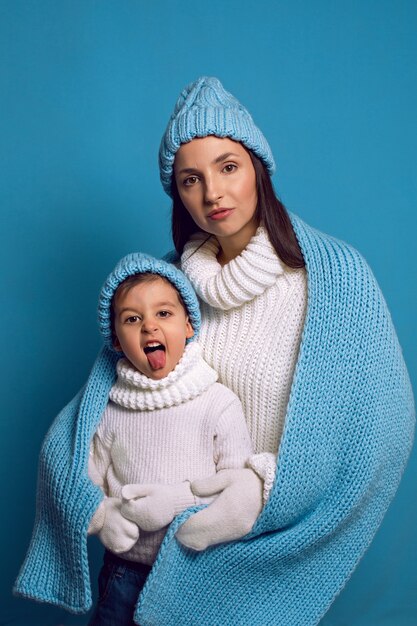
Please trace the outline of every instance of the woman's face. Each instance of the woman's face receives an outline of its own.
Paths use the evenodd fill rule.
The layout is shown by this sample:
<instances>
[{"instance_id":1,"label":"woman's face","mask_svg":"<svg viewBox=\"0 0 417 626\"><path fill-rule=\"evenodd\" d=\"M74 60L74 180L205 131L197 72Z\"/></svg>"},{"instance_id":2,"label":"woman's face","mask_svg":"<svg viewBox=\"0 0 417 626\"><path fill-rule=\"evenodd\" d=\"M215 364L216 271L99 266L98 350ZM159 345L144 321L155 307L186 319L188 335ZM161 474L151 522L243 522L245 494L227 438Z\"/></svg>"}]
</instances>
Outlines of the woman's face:
<instances>
[{"instance_id":1,"label":"woman's face","mask_svg":"<svg viewBox=\"0 0 417 626\"><path fill-rule=\"evenodd\" d=\"M256 231L259 223L255 215L257 203L256 178L255 171L249 154L241 144L230 139L210 136L202 138L197 138L181 146L177 152L174 164L174 175L180 197L187 210L200 229L216 236L223 250L230 248L243 250Z\"/></svg>"}]
</instances>

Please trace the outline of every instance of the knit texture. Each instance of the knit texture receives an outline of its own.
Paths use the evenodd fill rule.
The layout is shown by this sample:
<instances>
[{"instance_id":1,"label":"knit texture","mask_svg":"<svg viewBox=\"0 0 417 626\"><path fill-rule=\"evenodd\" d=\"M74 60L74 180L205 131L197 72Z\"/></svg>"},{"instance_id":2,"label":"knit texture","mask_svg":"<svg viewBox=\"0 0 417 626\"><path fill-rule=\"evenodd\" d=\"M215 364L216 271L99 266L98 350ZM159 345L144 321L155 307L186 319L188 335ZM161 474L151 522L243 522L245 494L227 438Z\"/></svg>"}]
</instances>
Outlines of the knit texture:
<instances>
[{"instance_id":1,"label":"knit texture","mask_svg":"<svg viewBox=\"0 0 417 626\"><path fill-rule=\"evenodd\" d=\"M307 283L305 269L292 270L281 262L269 240L266 230L261 226L242 253L223 267L217 261L219 245L214 236L207 240L207 234L200 232L195 234L192 239L185 247L181 260L181 266L200 297L202 321L200 336L204 359L218 372L220 382L234 391L241 400L254 447L256 453L277 453L282 434L287 407L304 324L307 302Z\"/></svg>"},{"instance_id":2,"label":"knit texture","mask_svg":"<svg viewBox=\"0 0 417 626\"><path fill-rule=\"evenodd\" d=\"M197 342L187 345L183 358L177 366L165 379L154 381L140 374L123 359L118 363L118 379L110 392L113 401L108 404L93 440L91 459L95 475L90 474L93 481L100 484L107 496L120 498L123 485L129 484L160 484L173 485L213 475L221 469L243 468L252 451L252 446L241 405L237 397L230 390L216 382L217 374L203 361ZM152 565L165 533L166 529L154 532L140 531L139 540L132 549L122 555L126 559ZM178 513L195 504L197 500L189 489L189 496L184 495L177 505Z\"/></svg>"},{"instance_id":3,"label":"knit texture","mask_svg":"<svg viewBox=\"0 0 417 626\"><path fill-rule=\"evenodd\" d=\"M135 620L143 626L188 624L214 626L252 626L256 624L280 626L316 625L347 580L372 539L397 488L412 446L415 415L411 385L387 307L373 276L362 257L351 247L318 232L293 216L293 223L305 258L308 278L308 309L279 451L275 484L268 501L248 538L196 554L185 549L173 538L176 528L191 512L177 518L168 531L137 606ZM101 498L87 477L88 448L114 379L114 356L106 347L100 354L84 390L59 416L49 432L41 454L37 514L32 542L15 588L18 593L80 611L86 611L91 603L86 544L87 525Z\"/></svg>"},{"instance_id":4,"label":"knit texture","mask_svg":"<svg viewBox=\"0 0 417 626\"><path fill-rule=\"evenodd\" d=\"M181 93L177 101L161 143L159 153L160 178L166 194L171 195L171 184L175 155L181 144L190 142L193 138L211 135L219 137L226 137L241 143L253 152L263 161L271 175L275 172L275 164L271 150L264 136L254 122L246 108L241 105L235 97L225 90L217 78L203 76L187 86Z\"/></svg>"},{"instance_id":5,"label":"knit texture","mask_svg":"<svg viewBox=\"0 0 417 626\"><path fill-rule=\"evenodd\" d=\"M117 363L117 380L110 392L110 400L126 408L146 410L150 411L179 405L198 396L217 380L217 373L202 359L200 347L195 341L186 346L184 353L176 367L165 377L158 380L150 379L131 366L128 360L124 358Z\"/></svg>"}]
</instances>

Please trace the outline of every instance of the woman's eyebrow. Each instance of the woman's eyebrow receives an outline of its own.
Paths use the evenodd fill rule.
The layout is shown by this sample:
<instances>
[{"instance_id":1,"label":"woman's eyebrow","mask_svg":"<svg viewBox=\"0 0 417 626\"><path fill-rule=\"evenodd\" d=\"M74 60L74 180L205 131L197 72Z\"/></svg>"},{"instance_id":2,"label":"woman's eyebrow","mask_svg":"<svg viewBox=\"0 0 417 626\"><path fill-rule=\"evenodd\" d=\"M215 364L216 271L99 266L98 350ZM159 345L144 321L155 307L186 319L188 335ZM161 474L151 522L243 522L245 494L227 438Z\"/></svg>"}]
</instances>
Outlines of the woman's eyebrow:
<instances>
[{"instance_id":1,"label":"woman's eyebrow","mask_svg":"<svg viewBox=\"0 0 417 626\"><path fill-rule=\"evenodd\" d=\"M239 155L235 153L229 152L227 152L220 155L214 159L213 164L216 164L225 160L231 157L231 156L236 157L240 156Z\"/></svg>"},{"instance_id":2,"label":"woman's eyebrow","mask_svg":"<svg viewBox=\"0 0 417 626\"><path fill-rule=\"evenodd\" d=\"M183 168L177 172L179 173L177 174L188 173L193 173L197 171L197 168Z\"/></svg>"},{"instance_id":3,"label":"woman's eyebrow","mask_svg":"<svg viewBox=\"0 0 417 626\"><path fill-rule=\"evenodd\" d=\"M235 153L231 152L226 152L216 157L212 162L212 164L217 164L231 157L239 157L239 155ZM192 168L183 168L177 172L179 173L177 174L188 173L193 173L198 171L198 168L194 168L190 167Z\"/></svg>"}]
</instances>

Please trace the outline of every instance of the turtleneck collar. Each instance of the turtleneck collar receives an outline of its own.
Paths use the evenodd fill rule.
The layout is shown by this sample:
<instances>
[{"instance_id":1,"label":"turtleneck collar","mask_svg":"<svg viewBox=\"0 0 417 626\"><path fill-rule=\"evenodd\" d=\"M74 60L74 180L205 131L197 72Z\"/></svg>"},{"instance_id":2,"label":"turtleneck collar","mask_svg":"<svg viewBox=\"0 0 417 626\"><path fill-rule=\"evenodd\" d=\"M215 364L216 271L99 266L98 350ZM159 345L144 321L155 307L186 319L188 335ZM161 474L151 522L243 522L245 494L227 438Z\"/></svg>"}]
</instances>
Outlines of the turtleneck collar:
<instances>
[{"instance_id":1,"label":"turtleneck collar","mask_svg":"<svg viewBox=\"0 0 417 626\"><path fill-rule=\"evenodd\" d=\"M284 266L275 251L270 241L266 230L263 226L259 226L255 234L241 254L223 266L218 262L217 257L220 247L218 242L214 236L208 238L207 233L201 232L196 233L185 246L181 259L181 268L187 276L198 294L203 300L213 307L225 310L235 308L253 299L275 283L278 275L284 273Z\"/></svg>"},{"instance_id":2,"label":"turtleneck collar","mask_svg":"<svg viewBox=\"0 0 417 626\"><path fill-rule=\"evenodd\" d=\"M126 358L120 359L117 364L117 381L111 389L109 396L112 401L126 408L141 410L153 410L175 406L197 397L217 380L217 374L202 358L201 349L197 342L193 341L186 346L182 357L175 368L165 378L158 380L150 379L136 370Z\"/></svg>"}]
</instances>

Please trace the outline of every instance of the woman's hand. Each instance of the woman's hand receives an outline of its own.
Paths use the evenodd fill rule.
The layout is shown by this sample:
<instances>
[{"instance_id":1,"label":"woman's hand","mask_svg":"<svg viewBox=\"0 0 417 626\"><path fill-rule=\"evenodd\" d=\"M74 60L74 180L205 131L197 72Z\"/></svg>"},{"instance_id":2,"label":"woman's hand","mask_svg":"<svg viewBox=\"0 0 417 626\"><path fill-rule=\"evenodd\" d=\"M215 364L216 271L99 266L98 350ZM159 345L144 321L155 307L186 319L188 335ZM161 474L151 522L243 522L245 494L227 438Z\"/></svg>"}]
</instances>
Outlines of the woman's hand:
<instances>
[{"instance_id":1,"label":"woman's hand","mask_svg":"<svg viewBox=\"0 0 417 626\"><path fill-rule=\"evenodd\" d=\"M189 481L173 485L157 484L135 484L125 485L122 489L123 504L121 510L122 514L129 520L136 523L140 528L146 531L157 531L171 523L174 517L186 509L196 504L196 499L190 488Z\"/></svg>"},{"instance_id":2,"label":"woman's hand","mask_svg":"<svg viewBox=\"0 0 417 626\"><path fill-rule=\"evenodd\" d=\"M190 485L195 496L211 496L219 494L215 501L206 508L190 517L177 531L176 536L184 546L199 551L203 550L209 546L228 541L240 539L251 531L262 509L263 503L263 482L252 469L229 469L220 471L215 475L209 478L193 481Z\"/></svg>"}]
</instances>

